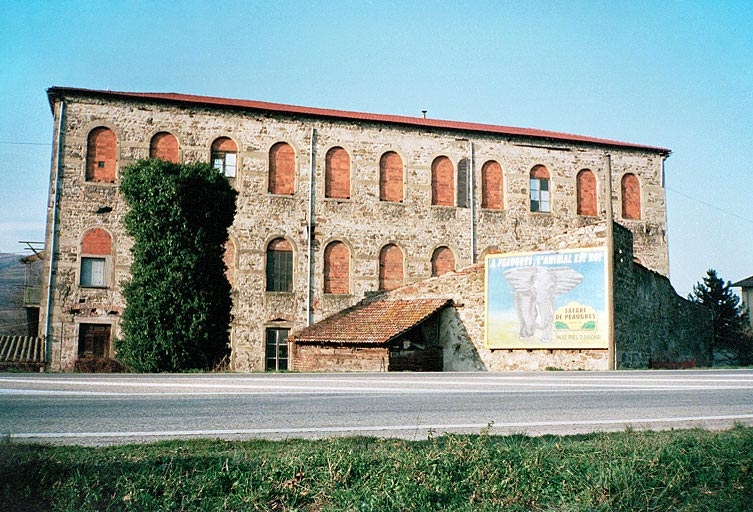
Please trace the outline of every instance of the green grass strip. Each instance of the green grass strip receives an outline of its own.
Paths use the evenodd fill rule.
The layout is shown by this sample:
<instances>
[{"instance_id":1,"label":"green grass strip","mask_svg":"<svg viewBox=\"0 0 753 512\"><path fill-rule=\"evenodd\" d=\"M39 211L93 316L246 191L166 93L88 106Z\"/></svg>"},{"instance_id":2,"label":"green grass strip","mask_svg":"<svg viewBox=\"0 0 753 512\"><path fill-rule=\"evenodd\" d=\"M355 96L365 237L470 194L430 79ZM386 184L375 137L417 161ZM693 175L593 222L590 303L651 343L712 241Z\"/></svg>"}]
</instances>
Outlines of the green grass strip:
<instances>
[{"instance_id":1,"label":"green grass strip","mask_svg":"<svg viewBox=\"0 0 753 512\"><path fill-rule=\"evenodd\" d=\"M445 434L422 441L370 438L335 438L324 440L246 441L195 440L97 448L0 443L0 509L7 511L366 511L686 511L748 511L753 509L753 428L740 426L727 431L688 430L684 431L603 433L577 436L505 436Z\"/></svg>"}]
</instances>

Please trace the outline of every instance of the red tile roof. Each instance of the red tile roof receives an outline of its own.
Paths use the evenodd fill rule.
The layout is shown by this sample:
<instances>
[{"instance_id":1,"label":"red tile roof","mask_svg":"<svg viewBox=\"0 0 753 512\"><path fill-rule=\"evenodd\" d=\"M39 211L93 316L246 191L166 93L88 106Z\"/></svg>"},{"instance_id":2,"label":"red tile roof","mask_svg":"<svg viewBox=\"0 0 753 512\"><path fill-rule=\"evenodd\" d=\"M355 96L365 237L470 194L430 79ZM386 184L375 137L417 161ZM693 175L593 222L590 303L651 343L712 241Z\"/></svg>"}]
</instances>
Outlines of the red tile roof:
<instances>
[{"instance_id":1,"label":"red tile roof","mask_svg":"<svg viewBox=\"0 0 753 512\"><path fill-rule=\"evenodd\" d=\"M268 102L171 93L107 91L64 87L51 87L47 91L50 104L56 98L77 94L103 96L118 98L150 100L212 106L229 107L251 110L331 118L405 125L426 128L431 128L488 133L500 135L509 135L568 142L579 142L625 148L641 149L667 154L671 153L669 149L552 131L524 128L406 116L367 113L289 105Z\"/></svg>"},{"instance_id":2,"label":"red tile roof","mask_svg":"<svg viewBox=\"0 0 753 512\"><path fill-rule=\"evenodd\" d=\"M409 330L452 302L450 299L413 299L409 300L381 300L343 310L319 322L292 335L290 340L298 343L374 344L384 344Z\"/></svg>"}]
</instances>

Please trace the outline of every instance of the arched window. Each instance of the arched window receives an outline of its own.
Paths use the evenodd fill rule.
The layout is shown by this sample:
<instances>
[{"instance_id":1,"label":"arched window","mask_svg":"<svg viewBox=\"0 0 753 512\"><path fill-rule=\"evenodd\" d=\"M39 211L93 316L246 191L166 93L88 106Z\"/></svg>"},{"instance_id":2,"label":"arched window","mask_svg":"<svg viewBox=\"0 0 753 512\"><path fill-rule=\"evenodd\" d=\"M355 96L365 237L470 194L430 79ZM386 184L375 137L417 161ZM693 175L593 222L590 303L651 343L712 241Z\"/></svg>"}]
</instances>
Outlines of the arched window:
<instances>
[{"instance_id":1,"label":"arched window","mask_svg":"<svg viewBox=\"0 0 753 512\"><path fill-rule=\"evenodd\" d=\"M623 176L621 184L622 198L622 217L626 219L640 220L641 216L641 197L640 184L638 179L634 174L628 173Z\"/></svg>"},{"instance_id":2,"label":"arched window","mask_svg":"<svg viewBox=\"0 0 753 512\"><path fill-rule=\"evenodd\" d=\"M81 249L80 274L79 281L81 287L105 288L109 286L109 276L111 264L111 254L112 248L111 237L109 233L103 229L99 228L94 228L85 232L82 238Z\"/></svg>"},{"instance_id":3,"label":"arched window","mask_svg":"<svg viewBox=\"0 0 753 512\"><path fill-rule=\"evenodd\" d=\"M446 246L436 248L434 251L431 258L432 272L432 277L440 276L449 272L455 272L455 259L451 250Z\"/></svg>"},{"instance_id":4,"label":"arched window","mask_svg":"<svg viewBox=\"0 0 753 512\"><path fill-rule=\"evenodd\" d=\"M403 264L403 254L401 249L397 246L393 244L388 244L381 249L379 256L379 290L383 290L387 291L395 289L403 285L403 277L404 273Z\"/></svg>"},{"instance_id":5,"label":"arched window","mask_svg":"<svg viewBox=\"0 0 753 512\"><path fill-rule=\"evenodd\" d=\"M266 291L271 292L291 292L293 281L293 251L289 242L281 237L273 240L268 244L266 254Z\"/></svg>"},{"instance_id":6,"label":"arched window","mask_svg":"<svg viewBox=\"0 0 753 512\"><path fill-rule=\"evenodd\" d=\"M537 165L530 170L530 212L551 212L550 178L549 173L546 167L542 165Z\"/></svg>"},{"instance_id":7,"label":"arched window","mask_svg":"<svg viewBox=\"0 0 753 512\"><path fill-rule=\"evenodd\" d=\"M380 196L380 200L384 201L399 202L403 202L403 163L401 158L395 151L390 151L383 154L380 160L380 173L379 178Z\"/></svg>"},{"instance_id":8,"label":"arched window","mask_svg":"<svg viewBox=\"0 0 753 512\"><path fill-rule=\"evenodd\" d=\"M89 133L87 141L86 172L85 181L108 183L114 183L116 174L117 139L115 134L111 129L103 127L99 127L94 129Z\"/></svg>"},{"instance_id":9,"label":"arched window","mask_svg":"<svg viewBox=\"0 0 753 512\"><path fill-rule=\"evenodd\" d=\"M295 153L292 147L288 144L284 142L278 142L272 146L269 152L269 163L268 192L272 194L283 195L293 195L295 190Z\"/></svg>"},{"instance_id":10,"label":"arched window","mask_svg":"<svg viewBox=\"0 0 753 512\"><path fill-rule=\"evenodd\" d=\"M158 158L168 162L179 163L179 147L177 139L171 133L165 132L158 132L152 139L150 143L150 158Z\"/></svg>"},{"instance_id":11,"label":"arched window","mask_svg":"<svg viewBox=\"0 0 753 512\"><path fill-rule=\"evenodd\" d=\"M331 198L350 199L350 158L347 152L341 147L336 147L329 150L326 155L325 168L325 197Z\"/></svg>"},{"instance_id":12,"label":"arched window","mask_svg":"<svg viewBox=\"0 0 753 512\"><path fill-rule=\"evenodd\" d=\"M588 169L583 169L577 174L576 181L577 215L597 216L597 195L596 180L593 172Z\"/></svg>"},{"instance_id":13,"label":"arched window","mask_svg":"<svg viewBox=\"0 0 753 512\"><path fill-rule=\"evenodd\" d=\"M501 167L499 163L495 161L488 161L482 167L481 177L482 181L482 208L494 209L499 210L503 209L503 176Z\"/></svg>"},{"instance_id":14,"label":"arched window","mask_svg":"<svg viewBox=\"0 0 753 512\"><path fill-rule=\"evenodd\" d=\"M335 240L327 245L324 252L324 293L339 294L349 294L350 251L344 243Z\"/></svg>"},{"instance_id":15,"label":"arched window","mask_svg":"<svg viewBox=\"0 0 753 512\"><path fill-rule=\"evenodd\" d=\"M455 196L455 185L454 168L451 161L445 156L440 156L434 160L431 167L432 175L431 187L432 197L432 205L454 206Z\"/></svg>"},{"instance_id":16,"label":"arched window","mask_svg":"<svg viewBox=\"0 0 753 512\"><path fill-rule=\"evenodd\" d=\"M233 140L227 137L219 137L211 144L211 162L212 166L225 176L231 178L236 177L237 167L237 146Z\"/></svg>"}]
</instances>

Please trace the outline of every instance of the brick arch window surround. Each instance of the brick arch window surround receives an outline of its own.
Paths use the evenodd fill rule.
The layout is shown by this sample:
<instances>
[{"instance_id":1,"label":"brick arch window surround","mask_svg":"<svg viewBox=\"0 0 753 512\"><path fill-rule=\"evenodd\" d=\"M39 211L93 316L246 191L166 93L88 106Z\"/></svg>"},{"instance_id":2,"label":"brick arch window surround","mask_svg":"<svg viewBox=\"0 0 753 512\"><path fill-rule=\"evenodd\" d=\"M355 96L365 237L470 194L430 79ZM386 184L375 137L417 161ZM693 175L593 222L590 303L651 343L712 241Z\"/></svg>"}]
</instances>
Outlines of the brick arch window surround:
<instances>
[{"instance_id":1,"label":"brick arch window surround","mask_svg":"<svg viewBox=\"0 0 753 512\"><path fill-rule=\"evenodd\" d=\"M587 216L597 216L597 191L595 175L590 169L583 169L576 175L576 190L577 214Z\"/></svg>"},{"instance_id":2,"label":"brick arch window surround","mask_svg":"<svg viewBox=\"0 0 753 512\"><path fill-rule=\"evenodd\" d=\"M455 259L451 250L445 246L436 248L431 256L432 274L431 272L432 277L440 276L449 272L455 272Z\"/></svg>"},{"instance_id":3,"label":"brick arch window surround","mask_svg":"<svg viewBox=\"0 0 753 512\"><path fill-rule=\"evenodd\" d=\"M380 196L380 200L394 202L402 202L404 197L403 184L403 162L401 157L394 151L388 151L381 156L380 161L380 173L379 178Z\"/></svg>"},{"instance_id":4,"label":"brick arch window surround","mask_svg":"<svg viewBox=\"0 0 753 512\"><path fill-rule=\"evenodd\" d=\"M503 209L503 176L502 169L499 163L495 161L488 161L482 167L482 208L501 210Z\"/></svg>"},{"instance_id":5,"label":"brick arch window surround","mask_svg":"<svg viewBox=\"0 0 753 512\"><path fill-rule=\"evenodd\" d=\"M338 241L334 241L327 245L324 252L324 293L337 294L348 294L350 291L350 251L345 243Z\"/></svg>"},{"instance_id":6,"label":"brick arch window surround","mask_svg":"<svg viewBox=\"0 0 753 512\"><path fill-rule=\"evenodd\" d=\"M530 212L551 212L550 174L547 168L542 165L537 165L532 168L530 172Z\"/></svg>"},{"instance_id":7,"label":"brick arch window surround","mask_svg":"<svg viewBox=\"0 0 753 512\"><path fill-rule=\"evenodd\" d=\"M82 287L104 288L108 286L109 282L109 275L111 264L112 239L109 233L103 229L99 228L94 228L85 232L82 238L79 282Z\"/></svg>"},{"instance_id":8,"label":"brick arch window surround","mask_svg":"<svg viewBox=\"0 0 753 512\"><path fill-rule=\"evenodd\" d=\"M452 163L447 156L439 156L432 162L431 171L431 179L432 205L454 206L455 196L455 183L454 168Z\"/></svg>"},{"instance_id":9,"label":"brick arch window surround","mask_svg":"<svg viewBox=\"0 0 753 512\"><path fill-rule=\"evenodd\" d=\"M168 132L159 132L153 136L150 142L150 158L158 158L168 162L179 163L179 145L175 136Z\"/></svg>"},{"instance_id":10,"label":"brick arch window surround","mask_svg":"<svg viewBox=\"0 0 753 512\"><path fill-rule=\"evenodd\" d=\"M232 178L236 177L237 169L237 146L233 140L227 137L219 137L212 142L210 155L211 165L226 177Z\"/></svg>"},{"instance_id":11,"label":"brick arch window surround","mask_svg":"<svg viewBox=\"0 0 753 512\"><path fill-rule=\"evenodd\" d=\"M111 129L104 127L99 127L92 130L89 134L87 140L86 170L85 177L86 181L105 183L114 183L116 175L117 145L117 138L115 134Z\"/></svg>"},{"instance_id":12,"label":"brick arch window surround","mask_svg":"<svg viewBox=\"0 0 753 512\"><path fill-rule=\"evenodd\" d=\"M640 184L638 179L632 172L624 175L621 181L622 203L622 217L626 219L640 220L641 216L641 197Z\"/></svg>"},{"instance_id":13,"label":"brick arch window surround","mask_svg":"<svg viewBox=\"0 0 753 512\"><path fill-rule=\"evenodd\" d=\"M291 292L293 283L293 250L291 244L283 238L278 238L273 240L268 244L266 252L266 291L271 292Z\"/></svg>"},{"instance_id":14,"label":"brick arch window surround","mask_svg":"<svg viewBox=\"0 0 753 512\"><path fill-rule=\"evenodd\" d=\"M325 160L325 197L329 198L350 199L350 157L346 150L341 147L334 147L327 152Z\"/></svg>"},{"instance_id":15,"label":"brick arch window surround","mask_svg":"<svg viewBox=\"0 0 753 512\"><path fill-rule=\"evenodd\" d=\"M295 188L295 162L296 156L292 147L288 144L284 142L278 142L272 146L269 152L269 163L268 192L272 194L281 195L293 195Z\"/></svg>"},{"instance_id":16,"label":"brick arch window surround","mask_svg":"<svg viewBox=\"0 0 753 512\"><path fill-rule=\"evenodd\" d=\"M401 249L397 246L393 244L387 244L381 250L379 256L379 290L389 291L397 288L403 285L404 274L403 263L403 254Z\"/></svg>"}]
</instances>

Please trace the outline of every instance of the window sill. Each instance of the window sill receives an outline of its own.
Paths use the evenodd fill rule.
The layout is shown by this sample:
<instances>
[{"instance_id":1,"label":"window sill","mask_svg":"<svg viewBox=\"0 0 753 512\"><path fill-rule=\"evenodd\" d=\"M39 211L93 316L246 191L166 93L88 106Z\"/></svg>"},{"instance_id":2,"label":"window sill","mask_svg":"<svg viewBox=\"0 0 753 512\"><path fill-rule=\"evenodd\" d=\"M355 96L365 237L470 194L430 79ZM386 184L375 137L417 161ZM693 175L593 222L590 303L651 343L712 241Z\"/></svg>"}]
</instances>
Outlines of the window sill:
<instances>
[{"instance_id":1,"label":"window sill","mask_svg":"<svg viewBox=\"0 0 753 512\"><path fill-rule=\"evenodd\" d=\"M94 186L113 187L118 187L117 180L114 182L106 181L99 181L83 180L83 184L86 186Z\"/></svg>"}]
</instances>

